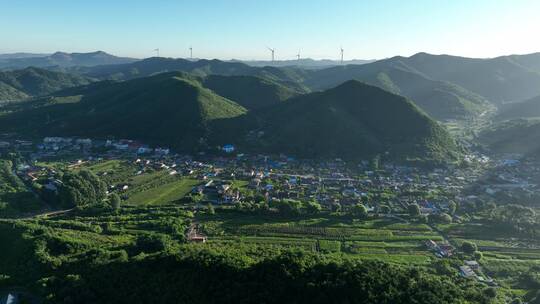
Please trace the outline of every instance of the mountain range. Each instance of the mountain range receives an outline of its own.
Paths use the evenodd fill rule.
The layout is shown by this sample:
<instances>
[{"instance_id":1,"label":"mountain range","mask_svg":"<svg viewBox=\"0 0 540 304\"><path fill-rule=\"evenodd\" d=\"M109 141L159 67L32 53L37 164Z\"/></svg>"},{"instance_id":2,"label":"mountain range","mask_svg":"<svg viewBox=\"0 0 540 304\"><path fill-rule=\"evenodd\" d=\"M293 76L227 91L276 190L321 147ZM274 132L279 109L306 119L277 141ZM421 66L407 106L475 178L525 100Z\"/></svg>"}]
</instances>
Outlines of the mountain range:
<instances>
[{"instance_id":1,"label":"mountain range","mask_svg":"<svg viewBox=\"0 0 540 304\"><path fill-rule=\"evenodd\" d=\"M167 145L178 149L191 151L231 143L237 145L246 151L291 153L300 157L340 157L356 159L364 159L379 154L395 159L429 159L437 162L456 158L460 150L445 130L405 98L357 81L350 81L330 90L300 95L266 79L249 76L195 76L179 72L171 72L121 82L113 81L99 82L58 92L55 97L48 97L17 105L6 107L6 114L0 117L0 132L14 131L31 136L87 136L95 138L131 138L158 145ZM251 91L238 89L244 85L250 87L261 87L265 89ZM259 99L264 95L265 104L253 103L251 99ZM225 98L220 93L234 99Z\"/></svg>"},{"instance_id":2,"label":"mountain range","mask_svg":"<svg viewBox=\"0 0 540 304\"><path fill-rule=\"evenodd\" d=\"M52 68L57 68L77 66L91 66L113 64L130 63L136 61L137 59L123 57L119 57L100 51L88 53L73 53L57 52L51 55L29 54L11 54L0 57L0 69L8 69L12 70L17 69L23 69L29 67Z\"/></svg>"},{"instance_id":3,"label":"mountain range","mask_svg":"<svg viewBox=\"0 0 540 304\"><path fill-rule=\"evenodd\" d=\"M50 94L56 91L70 87L78 86L87 84L95 80L85 76L56 72L38 68L24 68L26 69L11 71L0 71L0 103L7 101L14 101L24 99L33 96L41 96Z\"/></svg>"},{"instance_id":4,"label":"mountain range","mask_svg":"<svg viewBox=\"0 0 540 304\"><path fill-rule=\"evenodd\" d=\"M507 56L490 59L476 59L445 55L434 55L420 53L410 57L395 57L361 65L343 65L319 69L304 69L296 66L280 67L271 66L257 67L247 65L240 62L227 62L216 60L204 60L192 61L183 59L161 58L151 58L128 64L111 65L81 68L70 71L101 79L115 79L122 80L147 76L166 71L182 71L202 75L216 74L221 75L247 75L267 78L300 91L308 92L328 89L353 78L410 98L427 113L440 120L451 119L461 119L475 116L486 111L492 105L499 105L505 102L522 100L540 95L540 56L536 54Z\"/></svg>"},{"instance_id":5,"label":"mountain range","mask_svg":"<svg viewBox=\"0 0 540 304\"><path fill-rule=\"evenodd\" d=\"M266 61L264 60L231 60L231 62L241 62L251 66L260 67L268 66L281 67L297 67L307 69L318 69L325 68L342 65L359 65L369 63L376 61L377 60L362 60L358 59L341 61L337 60L323 59L319 60L308 58L301 58L303 59L285 60Z\"/></svg>"},{"instance_id":6,"label":"mountain range","mask_svg":"<svg viewBox=\"0 0 540 304\"><path fill-rule=\"evenodd\" d=\"M536 118L540 117L540 95L535 97L521 102L507 104L500 106L500 110L497 116L498 120L503 120L521 118Z\"/></svg>"}]
</instances>

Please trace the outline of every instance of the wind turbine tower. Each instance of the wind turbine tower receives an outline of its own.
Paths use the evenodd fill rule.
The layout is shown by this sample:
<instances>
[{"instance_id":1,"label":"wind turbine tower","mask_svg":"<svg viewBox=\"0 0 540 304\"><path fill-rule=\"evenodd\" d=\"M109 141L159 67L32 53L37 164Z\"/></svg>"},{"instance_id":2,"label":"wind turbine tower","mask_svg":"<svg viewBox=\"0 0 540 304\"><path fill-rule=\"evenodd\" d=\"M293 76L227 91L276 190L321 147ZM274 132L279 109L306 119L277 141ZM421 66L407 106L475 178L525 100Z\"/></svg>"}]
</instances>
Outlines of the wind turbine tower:
<instances>
[{"instance_id":1,"label":"wind turbine tower","mask_svg":"<svg viewBox=\"0 0 540 304\"><path fill-rule=\"evenodd\" d=\"M296 56L298 61L300 61L300 50L299 50L297 55Z\"/></svg>"},{"instance_id":2,"label":"wind turbine tower","mask_svg":"<svg viewBox=\"0 0 540 304\"><path fill-rule=\"evenodd\" d=\"M344 51L343 47L340 48L341 58L341 64L343 64L344 60Z\"/></svg>"},{"instance_id":3,"label":"wind turbine tower","mask_svg":"<svg viewBox=\"0 0 540 304\"><path fill-rule=\"evenodd\" d=\"M275 49L273 48L267 47L269 51L270 49L271 53L271 59L272 63L274 62L275 58Z\"/></svg>"},{"instance_id":4,"label":"wind turbine tower","mask_svg":"<svg viewBox=\"0 0 540 304\"><path fill-rule=\"evenodd\" d=\"M190 59L193 59L193 49L190 45L189 49L190 51Z\"/></svg>"},{"instance_id":5,"label":"wind turbine tower","mask_svg":"<svg viewBox=\"0 0 540 304\"><path fill-rule=\"evenodd\" d=\"M157 57L160 57L159 50L159 48L154 49L155 53L156 51Z\"/></svg>"}]
</instances>

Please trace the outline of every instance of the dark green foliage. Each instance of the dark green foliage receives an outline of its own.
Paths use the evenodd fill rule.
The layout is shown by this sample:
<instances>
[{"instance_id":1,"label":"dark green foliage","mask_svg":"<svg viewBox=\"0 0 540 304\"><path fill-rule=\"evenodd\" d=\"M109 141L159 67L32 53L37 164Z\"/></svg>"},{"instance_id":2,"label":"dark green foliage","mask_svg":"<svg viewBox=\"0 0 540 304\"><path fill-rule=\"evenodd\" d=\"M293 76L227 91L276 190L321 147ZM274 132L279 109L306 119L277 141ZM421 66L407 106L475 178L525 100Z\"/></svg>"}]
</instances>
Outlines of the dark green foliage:
<instances>
[{"instance_id":1,"label":"dark green foliage","mask_svg":"<svg viewBox=\"0 0 540 304\"><path fill-rule=\"evenodd\" d=\"M0 101L21 99L30 96L40 96L49 94L59 90L75 86L84 85L90 83L93 79L82 76L57 72L36 68L27 68L22 70L9 71L5 72L0 72Z\"/></svg>"},{"instance_id":2,"label":"dark green foliage","mask_svg":"<svg viewBox=\"0 0 540 304\"><path fill-rule=\"evenodd\" d=\"M506 101L518 101L540 95L540 70L538 66L540 62L540 53L521 56L506 56L489 59L475 59L444 55L432 55L424 53L420 53L408 58L396 57L386 60L383 64L398 67L405 67L410 70L415 70L430 78L454 83L480 95L495 103L502 103Z\"/></svg>"},{"instance_id":3,"label":"dark green foliage","mask_svg":"<svg viewBox=\"0 0 540 304\"><path fill-rule=\"evenodd\" d=\"M82 206L101 202L105 197L106 187L105 183L98 178L95 174L87 170L83 170L79 172L67 172L62 177L62 184L58 192L60 206L68 207Z\"/></svg>"},{"instance_id":4,"label":"dark green foliage","mask_svg":"<svg viewBox=\"0 0 540 304\"><path fill-rule=\"evenodd\" d=\"M284 215L299 215L303 206L302 202L295 200L287 199L283 199L285 200L273 200L270 205L270 207L277 208L280 213Z\"/></svg>"},{"instance_id":5,"label":"dark green foliage","mask_svg":"<svg viewBox=\"0 0 540 304\"><path fill-rule=\"evenodd\" d=\"M500 225L505 225L505 227L513 230L516 232L533 233L535 229L535 225L538 224L537 219L536 213L534 209L520 205L514 204L509 204L507 205L500 206L491 211L491 220L496 223Z\"/></svg>"},{"instance_id":6,"label":"dark green foliage","mask_svg":"<svg viewBox=\"0 0 540 304\"><path fill-rule=\"evenodd\" d=\"M410 216L415 217L419 216L421 214L419 205L414 203L408 205L408 211Z\"/></svg>"},{"instance_id":7,"label":"dark green foliage","mask_svg":"<svg viewBox=\"0 0 540 304\"><path fill-rule=\"evenodd\" d=\"M428 221L434 223L443 223L447 224L452 223L452 218L449 214L445 213L440 213L442 214L430 214L428 217Z\"/></svg>"},{"instance_id":8,"label":"dark green foliage","mask_svg":"<svg viewBox=\"0 0 540 304\"><path fill-rule=\"evenodd\" d=\"M306 203L305 206L307 213L311 214L315 214L319 213L322 209L322 207L318 202L314 201L310 201Z\"/></svg>"},{"instance_id":9,"label":"dark green foliage","mask_svg":"<svg viewBox=\"0 0 540 304\"><path fill-rule=\"evenodd\" d=\"M477 245L474 243L466 241L467 242L463 242L462 247L463 252L467 254L474 254L478 249Z\"/></svg>"},{"instance_id":10,"label":"dark green foliage","mask_svg":"<svg viewBox=\"0 0 540 304\"><path fill-rule=\"evenodd\" d=\"M121 207L121 203L122 201L119 195L115 193L112 193L109 198L110 204L113 209L118 209Z\"/></svg>"},{"instance_id":11,"label":"dark green foliage","mask_svg":"<svg viewBox=\"0 0 540 304\"><path fill-rule=\"evenodd\" d=\"M234 101L249 110L253 110L263 108L280 103L300 93L273 81L257 77L247 76L231 76L212 75L205 77L202 81L203 85L224 97Z\"/></svg>"},{"instance_id":12,"label":"dark green foliage","mask_svg":"<svg viewBox=\"0 0 540 304\"><path fill-rule=\"evenodd\" d=\"M386 214L390 214L391 212L391 208L387 205L382 205L379 210L380 213Z\"/></svg>"},{"instance_id":13,"label":"dark green foliage","mask_svg":"<svg viewBox=\"0 0 540 304\"><path fill-rule=\"evenodd\" d=\"M288 253L248 266L242 258L231 254L218 253L205 250L197 252L186 252L184 256L163 256L127 263L114 263L104 266L97 266L82 271L78 280L74 281L65 276L52 283L53 292L51 301L67 303L93 303L98 302L119 303L148 303L152 302L169 303L394 303L458 303L464 300L465 295L452 281L410 269L402 268L379 262L361 262L347 261L343 263L325 261L303 253Z\"/></svg>"},{"instance_id":14,"label":"dark green foliage","mask_svg":"<svg viewBox=\"0 0 540 304\"><path fill-rule=\"evenodd\" d=\"M351 211L352 215L360 219L364 219L367 218L368 214L367 208L362 204L356 204L352 207Z\"/></svg>"},{"instance_id":15,"label":"dark green foliage","mask_svg":"<svg viewBox=\"0 0 540 304\"><path fill-rule=\"evenodd\" d=\"M497 290L495 288L491 287L483 290L483 293L486 297L491 298L491 299L496 297L497 295Z\"/></svg>"},{"instance_id":16,"label":"dark green foliage","mask_svg":"<svg viewBox=\"0 0 540 304\"><path fill-rule=\"evenodd\" d=\"M383 60L365 65L352 65L330 68L314 72L306 77L306 85L314 89L329 88L351 79L359 80L382 88L391 92L411 98L419 107L433 117L438 119L463 118L475 115L487 107L487 100L457 85L432 79L402 64L395 63L390 60Z\"/></svg>"},{"instance_id":17,"label":"dark green foliage","mask_svg":"<svg viewBox=\"0 0 540 304\"><path fill-rule=\"evenodd\" d=\"M83 98L77 103L46 103L38 100L30 110L13 113L0 121L0 129L43 135L71 135L104 138L109 136L142 140L149 143L166 145L192 151L201 144L201 138L212 136L219 137L219 129L214 136L209 125L213 120L229 118L245 113L245 109L237 104L201 87L199 83L179 73L172 73L120 83L110 83L90 89L81 88L79 94L83 94ZM70 94L78 94L74 91Z\"/></svg>"},{"instance_id":18,"label":"dark green foliage","mask_svg":"<svg viewBox=\"0 0 540 304\"><path fill-rule=\"evenodd\" d=\"M138 250L142 252L149 253L157 252L167 250L170 246L171 240L169 236L161 234L153 233L145 233L138 236L136 242L136 246Z\"/></svg>"},{"instance_id":19,"label":"dark green foliage","mask_svg":"<svg viewBox=\"0 0 540 304\"><path fill-rule=\"evenodd\" d=\"M256 148L274 152L281 152L308 157L336 157L369 159L381 154L393 159L431 159L435 161L447 161L457 156L458 148L446 130L420 111L409 101L404 98L356 81L350 81L335 88L322 92L309 94L292 99L281 105L266 110L258 115L259 129L266 133L254 143Z\"/></svg>"},{"instance_id":20,"label":"dark green foliage","mask_svg":"<svg viewBox=\"0 0 540 304\"><path fill-rule=\"evenodd\" d=\"M210 202L207 206L207 210L208 214L212 215L215 214L215 209L211 203Z\"/></svg>"},{"instance_id":21,"label":"dark green foliage","mask_svg":"<svg viewBox=\"0 0 540 304\"><path fill-rule=\"evenodd\" d=\"M501 153L520 153L529 156L538 157L540 150L540 122L536 120L531 120L520 119L516 120L506 121L495 125L491 128L480 133L479 137L479 141L493 151Z\"/></svg>"},{"instance_id":22,"label":"dark green foliage","mask_svg":"<svg viewBox=\"0 0 540 304\"><path fill-rule=\"evenodd\" d=\"M448 207L449 211L448 211L450 215L454 215L456 211L457 207L457 205L454 201L450 201L448 205Z\"/></svg>"},{"instance_id":23,"label":"dark green foliage","mask_svg":"<svg viewBox=\"0 0 540 304\"><path fill-rule=\"evenodd\" d=\"M482 260L483 256L482 252L478 251L475 251L473 255L475 260L478 261Z\"/></svg>"},{"instance_id":24,"label":"dark green foliage","mask_svg":"<svg viewBox=\"0 0 540 304\"><path fill-rule=\"evenodd\" d=\"M499 113L497 117L499 119L508 119L527 118L531 118L540 117L540 96L535 97L522 102L513 103L507 104L502 106Z\"/></svg>"}]
</instances>

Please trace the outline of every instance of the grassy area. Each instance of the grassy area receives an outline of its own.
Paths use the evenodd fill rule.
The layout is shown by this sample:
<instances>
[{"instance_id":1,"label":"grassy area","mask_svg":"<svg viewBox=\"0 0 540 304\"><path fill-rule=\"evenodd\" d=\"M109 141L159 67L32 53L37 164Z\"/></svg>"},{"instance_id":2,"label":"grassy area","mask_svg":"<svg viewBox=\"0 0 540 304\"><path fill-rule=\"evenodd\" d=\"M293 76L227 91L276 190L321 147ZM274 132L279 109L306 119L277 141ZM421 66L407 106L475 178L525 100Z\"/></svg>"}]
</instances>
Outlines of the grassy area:
<instances>
[{"instance_id":1,"label":"grassy area","mask_svg":"<svg viewBox=\"0 0 540 304\"><path fill-rule=\"evenodd\" d=\"M200 183L196 180L192 179L180 179L175 181L164 184L148 190L139 192L129 197L127 201L129 204L142 205L152 205L163 204L173 202L178 200L182 198L190 192L194 186L198 185Z\"/></svg>"}]
</instances>

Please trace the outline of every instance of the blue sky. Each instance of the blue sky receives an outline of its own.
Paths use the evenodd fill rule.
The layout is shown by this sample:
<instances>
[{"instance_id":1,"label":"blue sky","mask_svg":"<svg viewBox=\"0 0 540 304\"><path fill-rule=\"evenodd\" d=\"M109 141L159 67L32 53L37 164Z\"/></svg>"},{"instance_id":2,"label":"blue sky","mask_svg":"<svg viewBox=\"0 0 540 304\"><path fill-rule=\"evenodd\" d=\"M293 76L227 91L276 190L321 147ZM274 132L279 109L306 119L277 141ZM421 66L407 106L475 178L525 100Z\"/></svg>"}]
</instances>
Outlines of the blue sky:
<instances>
[{"instance_id":1,"label":"blue sky","mask_svg":"<svg viewBox=\"0 0 540 304\"><path fill-rule=\"evenodd\" d=\"M84 52L101 50L121 56L148 57L154 55L153 49L160 48L162 57L188 57L190 45L194 48L194 57L228 59L267 59L271 56L266 46L276 48L276 59L292 59L300 49L302 57L323 58L338 58L340 45L345 49L345 58L379 59L396 55L408 56L421 51L438 54L442 53L474 57L493 57L499 55L540 51L540 0L408 0L211 0L156 0L152 1L132 0L0 0L0 53L20 52L53 52L59 50L70 52Z\"/></svg>"}]
</instances>

